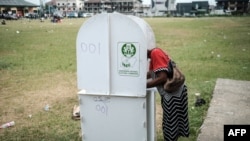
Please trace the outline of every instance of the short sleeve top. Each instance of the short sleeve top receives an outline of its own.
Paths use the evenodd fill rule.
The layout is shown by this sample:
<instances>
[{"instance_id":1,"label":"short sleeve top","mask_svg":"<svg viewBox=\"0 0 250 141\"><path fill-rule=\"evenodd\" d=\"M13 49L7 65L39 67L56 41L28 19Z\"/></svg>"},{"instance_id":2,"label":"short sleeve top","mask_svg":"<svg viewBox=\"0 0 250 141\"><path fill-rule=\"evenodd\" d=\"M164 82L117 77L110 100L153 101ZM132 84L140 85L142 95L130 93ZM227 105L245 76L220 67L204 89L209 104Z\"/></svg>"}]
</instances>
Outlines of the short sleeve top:
<instances>
[{"instance_id":1,"label":"short sleeve top","mask_svg":"<svg viewBox=\"0 0 250 141\"><path fill-rule=\"evenodd\" d=\"M151 58L150 63L149 70L153 71L155 73L159 71L168 71L168 65L171 60L168 54L163 51L163 50L159 48L155 48L153 49L152 50L150 56L150 60Z\"/></svg>"}]
</instances>

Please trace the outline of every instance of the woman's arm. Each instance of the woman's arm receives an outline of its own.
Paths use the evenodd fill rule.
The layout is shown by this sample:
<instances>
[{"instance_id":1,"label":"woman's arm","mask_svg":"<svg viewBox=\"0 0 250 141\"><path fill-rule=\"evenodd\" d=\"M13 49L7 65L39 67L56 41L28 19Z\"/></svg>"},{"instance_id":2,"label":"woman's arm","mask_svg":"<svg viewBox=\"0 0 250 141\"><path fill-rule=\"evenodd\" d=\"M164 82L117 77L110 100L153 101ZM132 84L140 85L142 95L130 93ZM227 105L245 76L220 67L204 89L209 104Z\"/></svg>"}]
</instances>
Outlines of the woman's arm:
<instances>
[{"instance_id":1,"label":"woman's arm","mask_svg":"<svg viewBox=\"0 0 250 141\"><path fill-rule=\"evenodd\" d=\"M167 73L164 71L160 71L156 73L156 78L151 80L147 82L147 88L150 88L155 87L162 84L166 82L167 78Z\"/></svg>"},{"instance_id":2,"label":"woman's arm","mask_svg":"<svg viewBox=\"0 0 250 141\"><path fill-rule=\"evenodd\" d=\"M152 78L152 74L151 76L152 72L153 71L148 71L147 74L147 79L148 79Z\"/></svg>"}]
</instances>

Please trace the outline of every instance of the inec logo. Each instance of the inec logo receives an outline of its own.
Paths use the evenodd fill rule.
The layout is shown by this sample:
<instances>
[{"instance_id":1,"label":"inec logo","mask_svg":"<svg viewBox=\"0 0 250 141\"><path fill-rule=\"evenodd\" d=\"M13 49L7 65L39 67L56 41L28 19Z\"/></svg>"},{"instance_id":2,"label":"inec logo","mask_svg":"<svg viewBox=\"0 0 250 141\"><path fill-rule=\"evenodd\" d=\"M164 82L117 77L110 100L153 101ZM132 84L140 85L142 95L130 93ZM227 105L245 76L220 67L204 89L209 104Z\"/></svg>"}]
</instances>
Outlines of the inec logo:
<instances>
[{"instance_id":1,"label":"inec logo","mask_svg":"<svg viewBox=\"0 0 250 141\"><path fill-rule=\"evenodd\" d=\"M118 73L123 76L135 76L135 77L139 76L140 66L140 48L139 43L135 42L118 42L117 57L118 63L117 68L118 66Z\"/></svg>"},{"instance_id":2,"label":"inec logo","mask_svg":"<svg viewBox=\"0 0 250 141\"><path fill-rule=\"evenodd\" d=\"M124 44L121 49L122 53L125 57L129 58L133 57L136 53L136 48L133 44L127 43L128 44Z\"/></svg>"}]
</instances>

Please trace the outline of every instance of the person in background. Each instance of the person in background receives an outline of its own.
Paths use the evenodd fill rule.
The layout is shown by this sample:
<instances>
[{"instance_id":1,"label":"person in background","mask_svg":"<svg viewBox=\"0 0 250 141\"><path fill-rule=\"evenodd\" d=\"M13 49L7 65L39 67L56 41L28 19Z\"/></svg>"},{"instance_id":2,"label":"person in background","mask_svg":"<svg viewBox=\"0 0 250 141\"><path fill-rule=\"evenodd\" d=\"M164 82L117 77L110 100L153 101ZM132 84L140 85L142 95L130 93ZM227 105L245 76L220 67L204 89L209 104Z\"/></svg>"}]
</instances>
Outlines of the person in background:
<instances>
[{"instance_id":1,"label":"person in background","mask_svg":"<svg viewBox=\"0 0 250 141\"><path fill-rule=\"evenodd\" d=\"M6 25L6 23L4 19L3 19L1 23L3 24L1 25Z\"/></svg>"},{"instance_id":2,"label":"person in background","mask_svg":"<svg viewBox=\"0 0 250 141\"><path fill-rule=\"evenodd\" d=\"M161 104L163 111L162 127L164 139L164 141L177 141L180 136L187 137L189 136L189 131L188 108L188 97L187 86L183 83L176 91L170 92L165 91L164 86L164 85L168 78L173 76L173 69L169 66L172 61L169 55L161 49L157 47L150 50L147 50L147 58L150 59L149 66L149 70L147 74L147 88L149 88L156 87L161 97Z\"/></svg>"}]
</instances>

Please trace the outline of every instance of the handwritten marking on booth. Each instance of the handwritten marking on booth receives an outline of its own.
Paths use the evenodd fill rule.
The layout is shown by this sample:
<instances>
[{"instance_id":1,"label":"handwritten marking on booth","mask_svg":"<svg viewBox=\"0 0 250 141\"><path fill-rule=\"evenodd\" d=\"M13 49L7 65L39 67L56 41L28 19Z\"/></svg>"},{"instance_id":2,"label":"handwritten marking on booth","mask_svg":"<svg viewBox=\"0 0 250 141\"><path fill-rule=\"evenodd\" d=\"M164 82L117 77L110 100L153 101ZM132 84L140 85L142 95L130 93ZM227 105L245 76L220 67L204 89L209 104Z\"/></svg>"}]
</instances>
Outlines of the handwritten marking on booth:
<instances>
[{"instance_id":1,"label":"handwritten marking on booth","mask_svg":"<svg viewBox=\"0 0 250 141\"><path fill-rule=\"evenodd\" d=\"M81 51L85 53L93 54L97 54L100 55L100 43L88 43L82 42L81 45Z\"/></svg>"},{"instance_id":2,"label":"handwritten marking on booth","mask_svg":"<svg viewBox=\"0 0 250 141\"><path fill-rule=\"evenodd\" d=\"M94 102L96 102L95 109L96 111L106 115L107 117L108 113L108 104L106 104L110 102L110 97L102 96L97 96L95 97L94 98Z\"/></svg>"}]
</instances>

